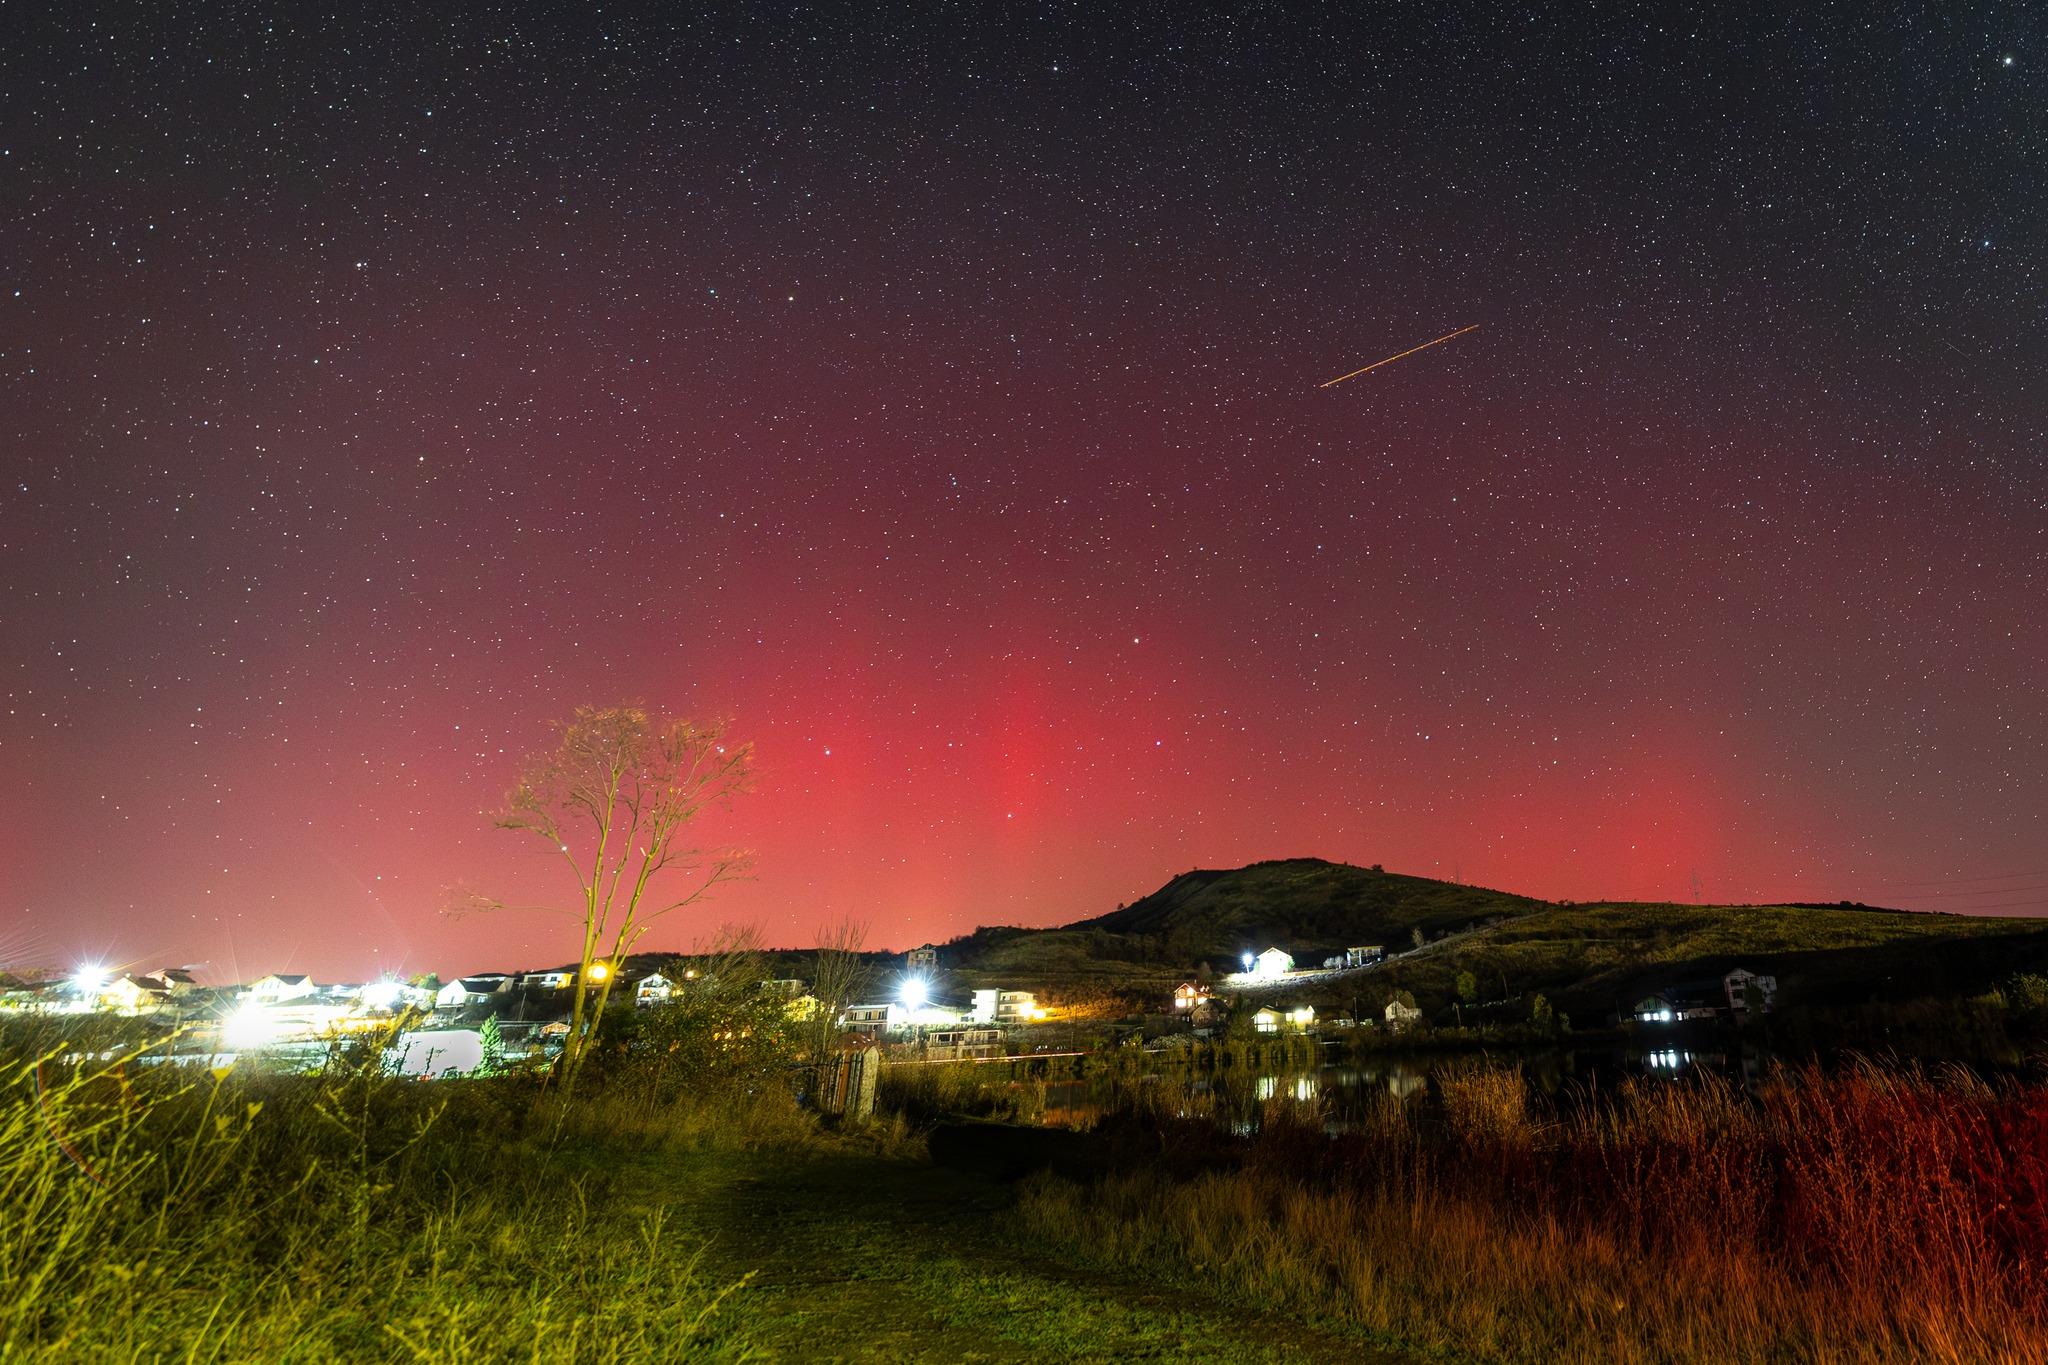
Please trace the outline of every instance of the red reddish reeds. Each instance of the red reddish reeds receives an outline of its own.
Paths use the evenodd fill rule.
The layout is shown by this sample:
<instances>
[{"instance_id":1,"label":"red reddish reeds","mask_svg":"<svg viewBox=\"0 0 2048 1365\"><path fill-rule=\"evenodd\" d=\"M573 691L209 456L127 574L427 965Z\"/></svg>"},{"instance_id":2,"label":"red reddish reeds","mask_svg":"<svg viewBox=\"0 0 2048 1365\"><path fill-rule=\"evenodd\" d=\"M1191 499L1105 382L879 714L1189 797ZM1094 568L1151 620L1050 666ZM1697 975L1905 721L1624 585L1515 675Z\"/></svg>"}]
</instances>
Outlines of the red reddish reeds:
<instances>
[{"instance_id":1,"label":"red reddish reeds","mask_svg":"<svg viewBox=\"0 0 2048 1365\"><path fill-rule=\"evenodd\" d=\"M1302 1123L1274 1123L1244 1148L1239 1167L1177 1181L1153 1171L1119 1176L1087 1189L1046 1178L1027 1189L1021 1215L1034 1230L1120 1262L1202 1279L1311 1315L1348 1319L1405 1339L1488 1357L1535 1360L2048 1360L2048 1089L1988 1086L1967 1076L1857 1066L1844 1072L1792 1071L1752 1095L1726 1082L1633 1082L1552 1113L1532 1105L1513 1072L1440 1077L1433 1104L1387 1102L1337 1138Z\"/></svg>"}]
</instances>

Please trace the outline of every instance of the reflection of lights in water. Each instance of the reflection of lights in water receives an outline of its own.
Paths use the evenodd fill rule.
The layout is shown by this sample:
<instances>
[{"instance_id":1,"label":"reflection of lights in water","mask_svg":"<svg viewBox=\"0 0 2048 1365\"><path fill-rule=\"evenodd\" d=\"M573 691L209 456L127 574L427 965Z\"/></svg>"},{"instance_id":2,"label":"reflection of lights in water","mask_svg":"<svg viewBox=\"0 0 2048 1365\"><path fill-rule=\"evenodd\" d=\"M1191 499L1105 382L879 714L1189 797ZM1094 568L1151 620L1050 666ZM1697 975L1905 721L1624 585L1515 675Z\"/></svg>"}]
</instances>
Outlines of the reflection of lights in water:
<instances>
[{"instance_id":1,"label":"reflection of lights in water","mask_svg":"<svg viewBox=\"0 0 2048 1365\"><path fill-rule=\"evenodd\" d=\"M1653 1069L1678 1070L1690 1065L1693 1060L1693 1053L1676 1050L1664 1050L1647 1054L1645 1058L1646 1064Z\"/></svg>"},{"instance_id":2,"label":"reflection of lights in water","mask_svg":"<svg viewBox=\"0 0 2048 1365\"><path fill-rule=\"evenodd\" d=\"M1254 1087L1254 1098L1260 1102L1285 1096L1297 1101L1310 1101L1317 1097L1319 1086L1318 1078L1312 1072L1290 1077L1272 1075L1257 1077Z\"/></svg>"}]
</instances>

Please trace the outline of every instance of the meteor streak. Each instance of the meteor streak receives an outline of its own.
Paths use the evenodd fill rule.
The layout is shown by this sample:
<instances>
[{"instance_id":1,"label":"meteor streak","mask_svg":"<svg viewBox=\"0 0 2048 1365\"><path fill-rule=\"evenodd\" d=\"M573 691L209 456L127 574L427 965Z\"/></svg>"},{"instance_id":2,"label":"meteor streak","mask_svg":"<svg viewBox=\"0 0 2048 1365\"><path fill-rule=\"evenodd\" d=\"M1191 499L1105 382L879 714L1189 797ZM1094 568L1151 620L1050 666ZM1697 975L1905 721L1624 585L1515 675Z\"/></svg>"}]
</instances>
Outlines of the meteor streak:
<instances>
[{"instance_id":1,"label":"meteor streak","mask_svg":"<svg viewBox=\"0 0 2048 1365\"><path fill-rule=\"evenodd\" d=\"M1320 384L1318 388L1327 388L1425 349L1477 329L1480 324L1472 324L1361 368Z\"/></svg>"}]
</instances>

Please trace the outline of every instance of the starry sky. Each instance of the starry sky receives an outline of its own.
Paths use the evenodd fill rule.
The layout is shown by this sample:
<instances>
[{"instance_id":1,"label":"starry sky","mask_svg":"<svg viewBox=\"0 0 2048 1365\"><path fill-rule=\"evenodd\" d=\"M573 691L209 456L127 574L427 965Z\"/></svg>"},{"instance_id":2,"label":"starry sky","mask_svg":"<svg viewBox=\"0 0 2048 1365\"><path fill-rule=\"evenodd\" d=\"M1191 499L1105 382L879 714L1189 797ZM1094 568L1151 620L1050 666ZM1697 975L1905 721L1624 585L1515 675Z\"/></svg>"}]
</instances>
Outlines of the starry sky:
<instances>
[{"instance_id":1,"label":"starry sky","mask_svg":"<svg viewBox=\"0 0 2048 1365\"><path fill-rule=\"evenodd\" d=\"M308 8L209 3L8 5L0 110L0 963L203 963L207 977L508 969L571 957L568 927L539 913L446 919L446 887L560 896L559 866L484 819L555 717L619 699L733 722L759 745L758 790L703 835L758 850L757 876L648 945L680 948L726 917L794 946L849 915L881 946L1099 914L1188 868L1312 854L1562 898L1863 899L1927 909L2048 913L2048 18L2037 5L1608 7L1550 16L1489 5L1250 7L1233 17L1076 4L878 14L866 8L525 5ZM1331 389L1322 380L1470 324L1478 330Z\"/></svg>"}]
</instances>

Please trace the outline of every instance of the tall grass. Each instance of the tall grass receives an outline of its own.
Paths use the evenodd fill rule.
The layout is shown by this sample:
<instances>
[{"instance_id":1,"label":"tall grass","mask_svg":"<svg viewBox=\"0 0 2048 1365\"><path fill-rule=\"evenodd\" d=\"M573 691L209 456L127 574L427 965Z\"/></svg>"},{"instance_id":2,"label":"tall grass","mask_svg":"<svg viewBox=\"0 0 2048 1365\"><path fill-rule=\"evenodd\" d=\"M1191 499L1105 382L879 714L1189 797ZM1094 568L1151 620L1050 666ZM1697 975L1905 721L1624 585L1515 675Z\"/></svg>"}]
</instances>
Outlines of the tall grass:
<instances>
[{"instance_id":1,"label":"tall grass","mask_svg":"<svg viewBox=\"0 0 2048 1365\"><path fill-rule=\"evenodd\" d=\"M1217 1284L1271 1306L1362 1323L1412 1341L1509 1360L1832 1361L2038 1361L2048 1357L2048 1089L1988 1087L1967 1077L1860 1068L1838 1075L1802 1070L1753 1097L1728 1084L1637 1082L1554 1113L1531 1102L1512 1071L1445 1076L1430 1102L1385 1099L1340 1136L1327 1137L1313 1105L1272 1109L1256 1139L1219 1143L1218 1159L1189 1180L1138 1170L1086 1187L1044 1176L1027 1187L1018 1214L1031 1232L1108 1261Z\"/></svg>"},{"instance_id":2,"label":"tall grass","mask_svg":"<svg viewBox=\"0 0 2048 1365\"><path fill-rule=\"evenodd\" d=\"M739 1358L747 1353L728 1300L741 1286L708 1282L699 1270L698 1246L674 1234L660 1211L617 1198L614 1169L642 1147L739 1131L758 1143L800 1141L808 1130L782 1108L720 1101L721 1126L684 1104L659 1115L618 1101L566 1115L529 1079L434 1085L392 1082L374 1065L335 1064L320 1076L256 1076L147 1065L141 1055L82 1052L71 1044L16 1037L0 1056L0 1356L60 1359L586 1361Z\"/></svg>"}]
</instances>

